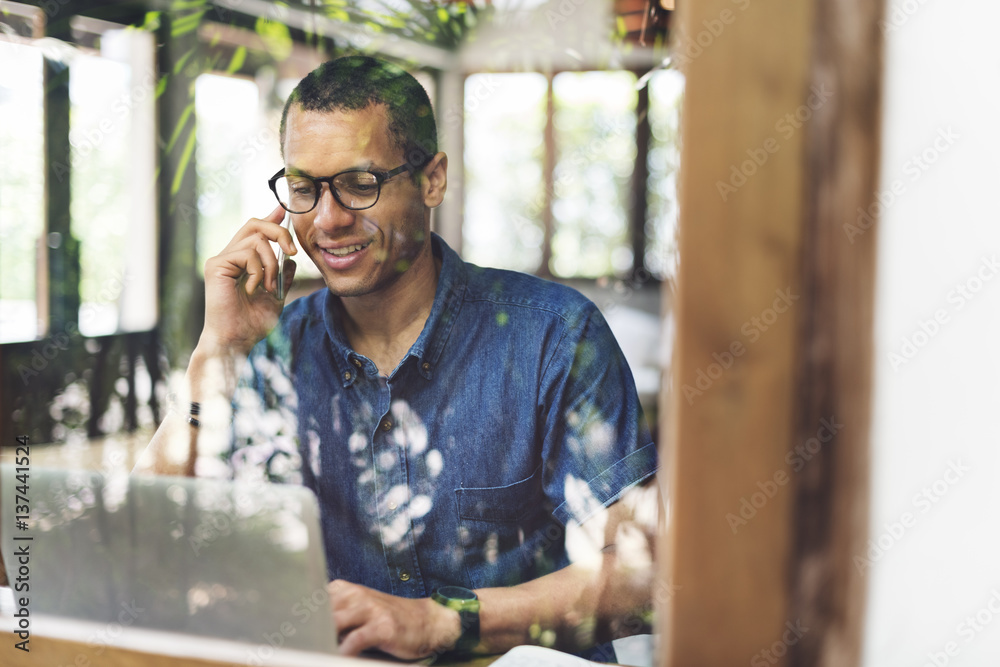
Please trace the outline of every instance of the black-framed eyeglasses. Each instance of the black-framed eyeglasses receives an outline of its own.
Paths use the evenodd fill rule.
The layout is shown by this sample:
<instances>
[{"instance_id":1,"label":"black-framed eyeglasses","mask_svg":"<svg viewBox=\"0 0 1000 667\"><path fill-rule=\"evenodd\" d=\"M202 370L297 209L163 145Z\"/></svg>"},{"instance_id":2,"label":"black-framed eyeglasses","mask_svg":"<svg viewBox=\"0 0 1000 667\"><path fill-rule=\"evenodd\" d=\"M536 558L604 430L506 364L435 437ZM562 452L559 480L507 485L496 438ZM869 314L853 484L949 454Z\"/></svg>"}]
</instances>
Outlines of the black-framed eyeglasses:
<instances>
[{"instance_id":1,"label":"black-framed eyeglasses","mask_svg":"<svg viewBox=\"0 0 1000 667\"><path fill-rule=\"evenodd\" d=\"M352 210L362 210L370 208L376 204L379 198L382 184L408 169L408 163L387 172L380 172L356 169L344 171L328 177L314 177L303 175L288 175L283 168L268 180L270 188L283 208L291 213L300 214L309 212L316 206L321 196L323 183L327 183L334 197L342 207Z\"/></svg>"}]
</instances>

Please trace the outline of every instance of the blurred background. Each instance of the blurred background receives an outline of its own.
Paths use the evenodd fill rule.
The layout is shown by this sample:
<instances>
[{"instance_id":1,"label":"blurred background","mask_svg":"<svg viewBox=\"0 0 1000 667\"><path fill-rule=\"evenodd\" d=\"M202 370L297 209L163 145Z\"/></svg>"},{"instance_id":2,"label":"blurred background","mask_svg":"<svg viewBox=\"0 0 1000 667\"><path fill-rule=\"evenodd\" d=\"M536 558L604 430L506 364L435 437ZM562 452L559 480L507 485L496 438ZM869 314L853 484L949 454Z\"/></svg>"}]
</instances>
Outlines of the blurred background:
<instances>
[{"instance_id":1,"label":"blurred background","mask_svg":"<svg viewBox=\"0 0 1000 667\"><path fill-rule=\"evenodd\" d=\"M470 262L533 273L581 288L602 307L625 346L650 417L655 418L660 372L658 345L660 289L674 274L677 205L674 184L682 77L669 67L665 44L670 12L656 3L650 16L647 2L566 3L271 2L268 1L3 3L0 133L4 153L0 209L0 331L4 441L26 433L36 442L75 443L155 427L171 375L184 368L203 321L202 267L248 219L274 209L266 179L282 166L276 132L283 102L299 79L328 58L360 51L394 60L419 77L435 103L442 147L449 154L450 180L446 203L435 213L434 228ZM317 271L307 262L299 266L293 298L321 287Z\"/></svg>"},{"instance_id":2,"label":"blurred background","mask_svg":"<svg viewBox=\"0 0 1000 667\"><path fill-rule=\"evenodd\" d=\"M605 313L625 352L655 434L670 379L672 300L679 263L677 236L681 114L685 82L668 47L675 36L674 2L638 0L540 0L476 2L192 0L132 2L0 2L0 440L6 461L16 435L30 435L36 463L127 470L162 416L167 390L186 366L204 317L202 266L250 216L262 216L275 206L265 180L282 165L276 139L283 101L301 77L328 58L361 51L394 60L418 76L435 103L442 149L450 156L446 202L434 213L433 228L469 262L524 271L570 284L589 295ZM884 41L883 79L879 185L873 205L845 224L878 237L871 438L870 548L859 565L867 593L862 663L873 666L984 665L1000 656L1000 432L997 427L1000 365L1000 207L994 193L1000 172L1000 44L990 35L1000 16L994 0L964 0L954 3L890 0L878 29ZM300 263L292 298L322 287L315 272ZM686 42L708 48L719 35L708 24ZM734 17L757 7L745 0L731 3Z\"/></svg>"}]
</instances>

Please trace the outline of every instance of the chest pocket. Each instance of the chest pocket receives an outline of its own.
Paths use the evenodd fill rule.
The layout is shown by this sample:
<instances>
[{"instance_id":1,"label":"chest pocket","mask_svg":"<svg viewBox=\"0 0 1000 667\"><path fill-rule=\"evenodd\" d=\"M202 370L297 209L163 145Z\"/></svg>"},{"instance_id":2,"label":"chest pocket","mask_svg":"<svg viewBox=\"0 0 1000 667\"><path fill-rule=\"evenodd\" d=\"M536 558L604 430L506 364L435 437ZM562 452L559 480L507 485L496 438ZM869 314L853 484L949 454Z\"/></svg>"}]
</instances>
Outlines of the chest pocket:
<instances>
[{"instance_id":1,"label":"chest pocket","mask_svg":"<svg viewBox=\"0 0 1000 667\"><path fill-rule=\"evenodd\" d=\"M494 487L460 488L455 490L459 520L459 543L463 551L467 576L473 588L514 585L539 576L551 568L544 565L553 561L550 553L563 551L563 528L552 516L542 489L542 466L540 465L530 477L506 486Z\"/></svg>"}]
</instances>

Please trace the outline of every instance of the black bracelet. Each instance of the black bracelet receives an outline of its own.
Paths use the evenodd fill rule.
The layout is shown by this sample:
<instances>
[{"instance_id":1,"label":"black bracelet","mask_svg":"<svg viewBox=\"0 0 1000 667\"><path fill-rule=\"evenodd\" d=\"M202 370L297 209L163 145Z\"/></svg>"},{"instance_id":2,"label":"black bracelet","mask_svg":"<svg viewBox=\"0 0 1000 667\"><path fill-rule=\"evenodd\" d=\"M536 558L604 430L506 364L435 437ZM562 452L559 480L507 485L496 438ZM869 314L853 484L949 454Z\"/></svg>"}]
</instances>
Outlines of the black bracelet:
<instances>
[{"instance_id":1,"label":"black bracelet","mask_svg":"<svg viewBox=\"0 0 1000 667\"><path fill-rule=\"evenodd\" d=\"M201 406L199 402L191 402L190 405L189 414L187 418L187 423L197 428L201 426L200 421L197 417L200 413Z\"/></svg>"}]
</instances>

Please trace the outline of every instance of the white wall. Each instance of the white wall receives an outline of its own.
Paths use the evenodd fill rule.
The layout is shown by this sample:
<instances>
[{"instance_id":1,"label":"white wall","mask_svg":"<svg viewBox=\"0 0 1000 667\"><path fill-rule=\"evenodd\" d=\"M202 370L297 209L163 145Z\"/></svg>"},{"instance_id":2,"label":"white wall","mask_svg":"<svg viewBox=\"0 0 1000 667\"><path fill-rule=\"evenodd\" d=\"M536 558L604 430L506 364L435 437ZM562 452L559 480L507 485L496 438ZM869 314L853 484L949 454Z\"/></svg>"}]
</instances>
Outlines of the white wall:
<instances>
[{"instance_id":1,"label":"white wall","mask_svg":"<svg viewBox=\"0 0 1000 667\"><path fill-rule=\"evenodd\" d=\"M1000 4L994 0L890 0L887 9L885 99L880 193L885 201L879 239L876 321L875 397L872 437L873 458L872 541L882 545L855 560L867 578L869 598L864 657L870 667L995 664L1000 655L1000 267L1000 40Z\"/></svg>"}]
</instances>

